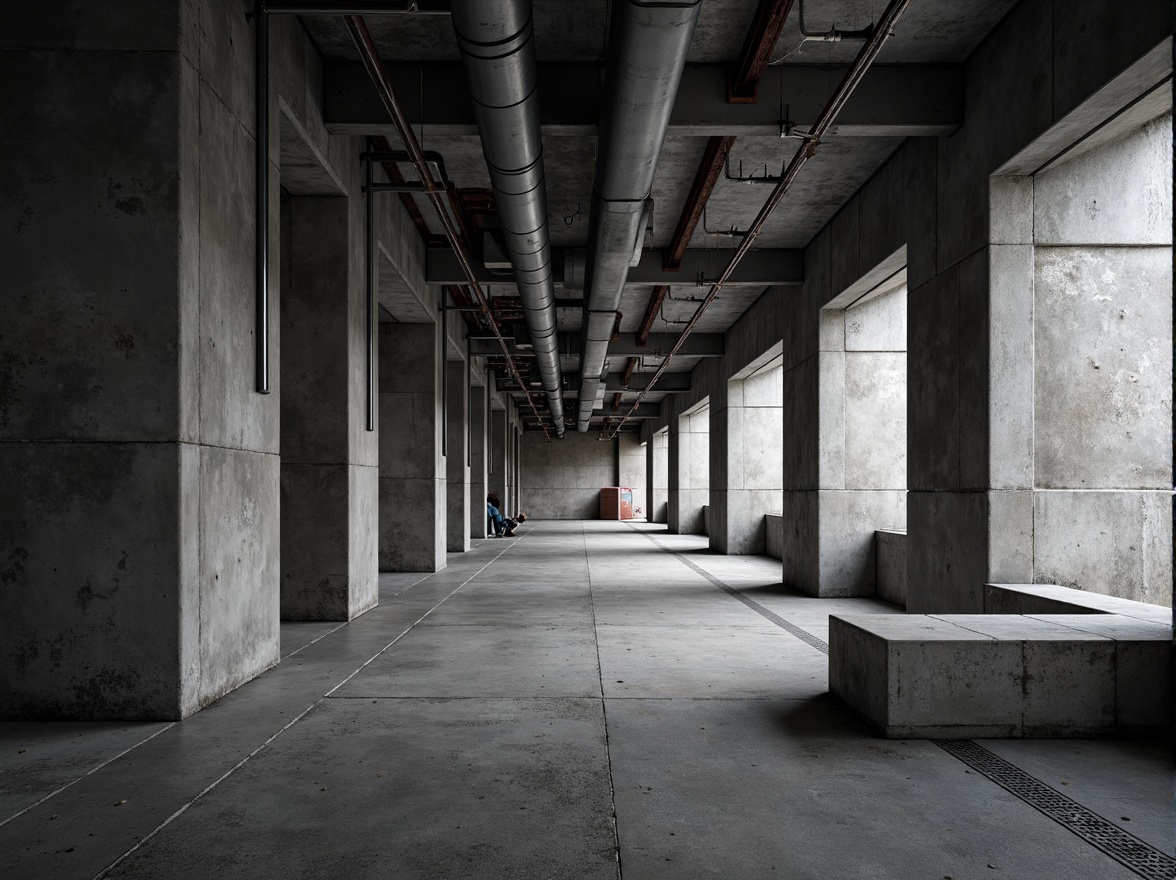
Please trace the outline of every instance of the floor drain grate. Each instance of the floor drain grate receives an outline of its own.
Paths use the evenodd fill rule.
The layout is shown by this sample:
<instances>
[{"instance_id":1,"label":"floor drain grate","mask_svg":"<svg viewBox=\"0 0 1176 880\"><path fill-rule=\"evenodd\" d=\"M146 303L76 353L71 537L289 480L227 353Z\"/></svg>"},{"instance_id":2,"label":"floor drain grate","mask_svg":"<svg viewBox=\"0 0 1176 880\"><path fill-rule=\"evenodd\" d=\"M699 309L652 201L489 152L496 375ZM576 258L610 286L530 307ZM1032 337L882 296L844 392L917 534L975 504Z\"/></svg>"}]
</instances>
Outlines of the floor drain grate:
<instances>
[{"instance_id":1,"label":"floor drain grate","mask_svg":"<svg viewBox=\"0 0 1176 880\"><path fill-rule=\"evenodd\" d=\"M821 652L828 654L828 644L824 641L791 623L718 579L686 557L665 545L646 532L635 529L659 547L672 555L713 584L768 620Z\"/></svg>"},{"instance_id":2,"label":"floor drain grate","mask_svg":"<svg viewBox=\"0 0 1176 880\"><path fill-rule=\"evenodd\" d=\"M1148 880L1172 880L1176 875L1176 860L1095 813L1070 799L990 751L970 740L932 740L935 744L1090 844Z\"/></svg>"}]
</instances>

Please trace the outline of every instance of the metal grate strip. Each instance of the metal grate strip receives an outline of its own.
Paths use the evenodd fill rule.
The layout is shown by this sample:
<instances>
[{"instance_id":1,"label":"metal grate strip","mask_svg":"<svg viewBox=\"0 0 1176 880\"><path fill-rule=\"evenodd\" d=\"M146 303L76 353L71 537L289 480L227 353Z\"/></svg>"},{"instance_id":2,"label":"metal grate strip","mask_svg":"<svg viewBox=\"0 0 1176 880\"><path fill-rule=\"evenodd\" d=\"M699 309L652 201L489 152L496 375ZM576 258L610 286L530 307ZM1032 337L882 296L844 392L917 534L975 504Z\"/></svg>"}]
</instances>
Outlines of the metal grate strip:
<instances>
[{"instance_id":1,"label":"metal grate strip","mask_svg":"<svg viewBox=\"0 0 1176 880\"><path fill-rule=\"evenodd\" d=\"M658 547L674 556L687 566L716 586L771 622L823 653L828 654L828 644L814 635L800 628L721 581L686 557L660 542L650 534L639 529L633 529L654 543Z\"/></svg>"},{"instance_id":2,"label":"metal grate strip","mask_svg":"<svg viewBox=\"0 0 1176 880\"><path fill-rule=\"evenodd\" d=\"M992 752L970 740L932 740L935 744L1090 844L1147 880L1173 880L1176 876L1176 860L1045 784Z\"/></svg>"}]
</instances>

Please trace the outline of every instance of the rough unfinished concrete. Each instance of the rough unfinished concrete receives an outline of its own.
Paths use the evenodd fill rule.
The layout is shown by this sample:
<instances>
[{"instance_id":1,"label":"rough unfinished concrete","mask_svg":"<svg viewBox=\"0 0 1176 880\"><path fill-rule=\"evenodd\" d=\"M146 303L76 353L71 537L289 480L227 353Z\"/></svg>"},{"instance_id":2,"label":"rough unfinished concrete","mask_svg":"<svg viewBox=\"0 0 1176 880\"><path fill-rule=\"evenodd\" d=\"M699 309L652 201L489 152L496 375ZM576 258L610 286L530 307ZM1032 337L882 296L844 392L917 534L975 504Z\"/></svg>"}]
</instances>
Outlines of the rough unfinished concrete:
<instances>
[{"instance_id":1,"label":"rough unfinished concrete","mask_svg":"<svg viewBox=\"0 0 1176 880\"><path fill-rule=\"evenodd\" d=\"M516 541L481 541L436 575L381 575L381 605L347 625L284 623L281 665L180 725L0 725L3 778L0 873L7 877L92 878L117 862L109 876L161 880L245 871L255 877L319 874L405 878L600 877L851 877L867 867L875 878L1007 876L1127 880L1137 875L929 740L880 740L827 693L824 644L830 612L898 619L890 606L867 599L820 600L781 587L775 561L707 553L705 537L672 535L615 523L549 522L524 525ZM1168 755L1163 744L1137 741L981 742L976 744L1133 835L1160 858L1172 858ZM906 817L903 834L894 834L895 815Z\"/></svg>"}]
</instances>

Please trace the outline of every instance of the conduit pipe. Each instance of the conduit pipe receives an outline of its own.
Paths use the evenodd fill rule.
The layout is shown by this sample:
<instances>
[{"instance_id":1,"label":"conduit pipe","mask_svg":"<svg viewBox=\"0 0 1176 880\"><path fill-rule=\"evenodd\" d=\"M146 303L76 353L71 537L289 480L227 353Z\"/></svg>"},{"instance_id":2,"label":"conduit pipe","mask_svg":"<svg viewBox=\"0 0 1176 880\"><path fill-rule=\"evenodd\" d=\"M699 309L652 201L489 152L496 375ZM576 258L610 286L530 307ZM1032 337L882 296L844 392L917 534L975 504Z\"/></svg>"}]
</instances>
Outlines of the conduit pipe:
<instances>
[{"instance_id":1,"label":"conduit pipe","mask_svg":"<svg viewBox=\"0 0 1176 880\"><path fill-rule=\"evenodd\" d=\"M522 301L538 369L557 436L564 437L563 384L557 341L557 327L537 89L537 77L530 0L452 0L452 21L463 63L508 254Z\"/></svg>"},{"instance_id":2,"label":"conduit pipe","mask_svg":"<svg viewBox=\"0 0 1176 880\"><path fill-rule=\"evenodd\" d=\"M488 297L478 281L467 243L459 225L447 208L448 191L436 181L404 110L397 99L388 74L369 30L362 16L352 15L344 18L359 54L382 102L407 150L413 166L442 225L445 233L487 321L499 344L511 373L520 386L526 389L507 342L490 307ZM527 401L545 434L550 436L530 393L526 392Z\"/></svg>"},{"instance_id":3,"label":"conduit pipe","mask_svg":"<svg viewBox=\"0 0 1176 880\"><path fill-rule=\"evenodd\" d=\"M643 236L655 170L701 6L701 0L626 0L613 4L592 206L586 271L577 431L586 432L600 389L607 353L632 256Z\"/></svg>"},{"instance_id":4,"label":"conduit pipe","mask_svg":"<svg viewBox=\"0 0 1176 880\"><path fill-rule=\"evenodd\" d=\"M636 411L639 404L653 388L698 322L705 311L718 295L738 264L750 249L768 219L784 197L802 167L815 153L822 137L828 130L877 56L898 20L906 10L912 0L891 0L869 37L821 113L803 145L799 148L720 275L684 328L681 335L626 413L616 424L610 437L615 437L625 423Z\"/></svg>"}]
</instances>

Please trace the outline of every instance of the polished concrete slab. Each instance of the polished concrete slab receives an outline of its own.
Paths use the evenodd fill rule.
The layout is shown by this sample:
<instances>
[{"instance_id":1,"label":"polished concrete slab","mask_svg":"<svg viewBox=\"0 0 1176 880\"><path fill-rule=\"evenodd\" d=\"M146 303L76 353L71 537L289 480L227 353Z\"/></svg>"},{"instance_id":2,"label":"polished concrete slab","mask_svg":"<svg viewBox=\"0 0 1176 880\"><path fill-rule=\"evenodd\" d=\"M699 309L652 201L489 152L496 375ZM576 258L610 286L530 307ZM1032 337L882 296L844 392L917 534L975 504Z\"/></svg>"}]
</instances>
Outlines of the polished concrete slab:
<instances>
[{"instance_id":1,"label":"polished concrete slab","mask_svg":"<svg viewBox=\"0 0 1176 880\"><path fill-rule=\"evenodd\" d=\"M436 574L381 574L381 605L347 624L284 624L281 665L180 724L0 724L0 877L8 878L450 878L941 877L1128 878L1138 875L928 740L882 740L827 692L826 655L797 632L827 640L829 614L897 614L897 607L872 599L816 599L783 587L776 559L710 555L704 537L670 535L654 524L528 522L512 540L480 540ZM1154 848L1172 855L1171 773L1162 743L1107 740L985 741L985 748Z\"/></svg>"}]
</instances>

